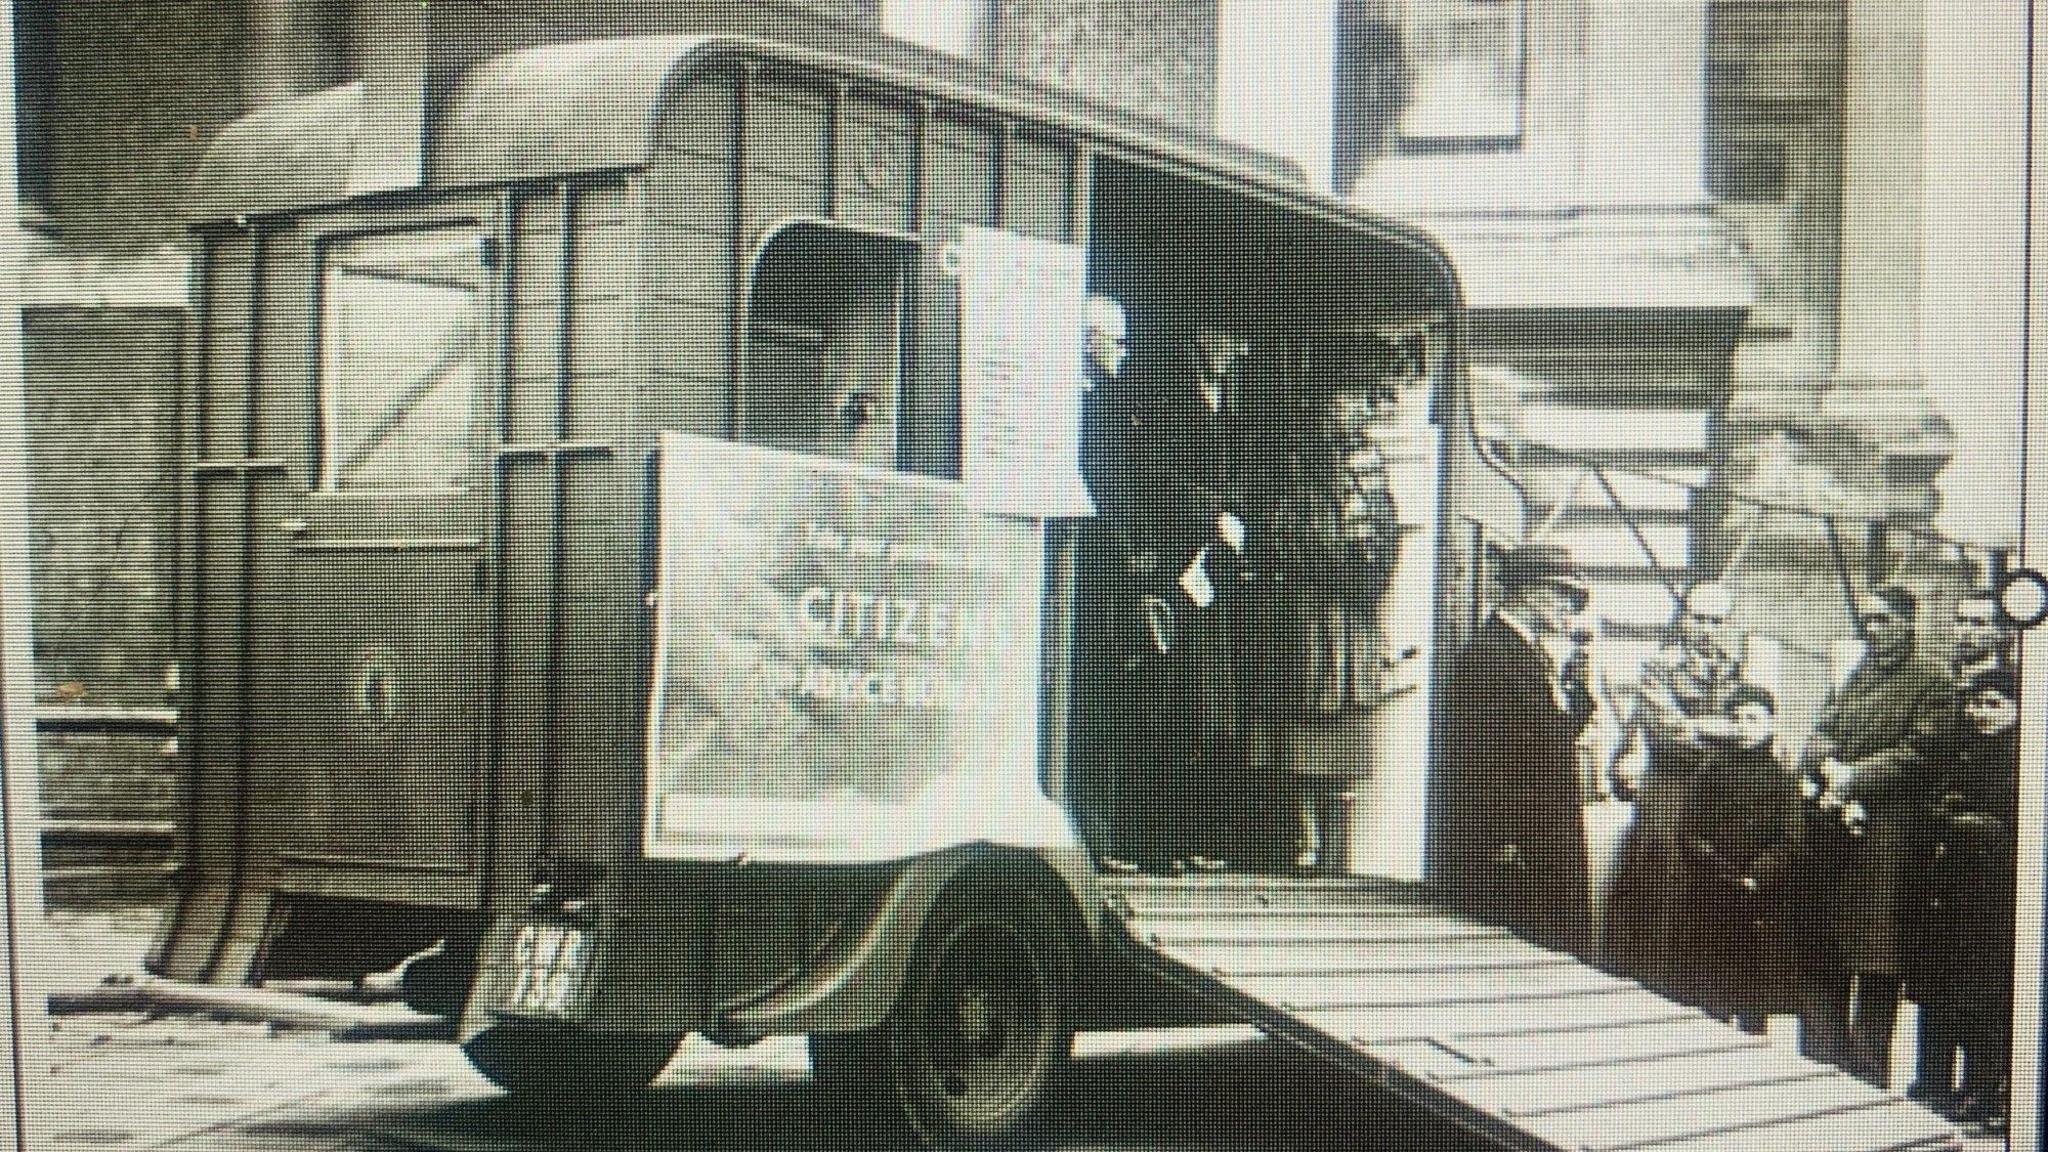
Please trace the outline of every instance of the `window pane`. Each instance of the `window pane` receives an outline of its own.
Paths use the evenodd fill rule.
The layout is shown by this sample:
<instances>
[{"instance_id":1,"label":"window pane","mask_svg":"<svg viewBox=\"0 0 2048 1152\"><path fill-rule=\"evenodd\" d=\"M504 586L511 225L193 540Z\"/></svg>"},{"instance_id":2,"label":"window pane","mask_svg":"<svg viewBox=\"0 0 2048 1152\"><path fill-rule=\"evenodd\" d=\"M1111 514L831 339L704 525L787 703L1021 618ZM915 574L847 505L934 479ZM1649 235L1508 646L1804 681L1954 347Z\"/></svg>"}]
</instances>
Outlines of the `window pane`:
<instances>
[{"instance_id":1,"label":"window pane","mask_svg":"<svg viewBox=\"0 0 2048 1152\"><path fill-rule=\"evenodd\" d=\"M1401 32L1411 89L1397 126L1401 146L1427 150L1513 146L1522 136L1525 60L1523 0L1404 0Z\"/></svg>"},{"instance_id":2,"label":"window pane","mask_svg":"<svg viewBox=\"0 0 2048 1152\"><path fill-rule=\"evenodd\" d=\"M320 482L323 488L415 488L451 485L467 470L473 457L475 396L479 373L477 338L484 278L479 237L472 225L343 240L327 249L323 284L321 373L323 430Z\"/></svg>"},{"instance_id":3,"label":"window pane","mask_svg":"<svg viewBox=\"0 0 2048 1152\"><path fill-rule=\"evenodd\" d=\"M742 438L785 450L837 457L884 468L897 467L902 304L906 281L904 246L894 240L813 224L797 224L781 230L759 259L749 314L748 364Z\"/></svg>"}]
</instances>

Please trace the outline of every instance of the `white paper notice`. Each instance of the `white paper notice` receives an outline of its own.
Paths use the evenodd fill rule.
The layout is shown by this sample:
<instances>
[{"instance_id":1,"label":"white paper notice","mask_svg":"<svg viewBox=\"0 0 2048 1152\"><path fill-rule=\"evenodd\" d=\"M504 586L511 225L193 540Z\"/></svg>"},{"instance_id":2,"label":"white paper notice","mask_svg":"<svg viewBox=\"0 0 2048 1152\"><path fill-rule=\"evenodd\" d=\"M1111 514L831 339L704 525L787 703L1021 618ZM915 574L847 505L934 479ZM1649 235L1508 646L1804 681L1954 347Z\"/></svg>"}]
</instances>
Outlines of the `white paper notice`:
<instances>
[{"instance_id":1,"label":"white paper notice","mask_svg":"<svg viewBox=\"0 0 2048 1152\"><path fill-rule=\"evenodd\" d=\"M1085 255L1082 247L1050 242L1003 231L966 226L959 246L961 390L962 394L962 479L969 504L990 512L1033 517L1088 516L1095 512L1078 468L1085 288Z\"/></svg>"}]
</instances>

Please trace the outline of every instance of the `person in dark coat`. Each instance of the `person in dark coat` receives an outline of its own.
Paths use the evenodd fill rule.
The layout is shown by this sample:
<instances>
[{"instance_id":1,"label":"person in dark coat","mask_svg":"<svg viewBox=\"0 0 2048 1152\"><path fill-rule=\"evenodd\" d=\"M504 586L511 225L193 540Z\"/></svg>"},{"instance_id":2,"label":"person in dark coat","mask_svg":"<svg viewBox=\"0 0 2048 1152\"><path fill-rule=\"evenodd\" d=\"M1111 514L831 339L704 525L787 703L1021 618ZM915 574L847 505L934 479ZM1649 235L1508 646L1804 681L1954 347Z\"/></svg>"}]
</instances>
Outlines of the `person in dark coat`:
<instances>
[{"instance_id":1,"label":"person in dark coat","mask_svg":"<svg viewBox=\"0 0 2048 1152\"><path fill-rule=\"evenodd\" d=\"M1726 745L1734 736L1728 713L1734 691L1743 684L1739 639L1729 632L1734 598L1723 584L1708 582L1687 590L1672 628L1676 637L1648 660L1635 686L1631 725L1642 733L1647 762L1641 778L1632 785L1633 815L1619 853L1614 882L1603 922L1602 958L1612 969L1658 989L1670 986L1677 920L1687 913L1680 897L1684 884L1677 829L1679 813L1690 794L1693 772L1716 747Z\"/></svg>"},{"instance_id":2,"label":"person in dark coat","mask_svg":"<svg viewBox=\"0 0 2048 1152\"><path fill-rule=\"evenodd\" d=\"M1177 861L1184 867L1211 870L1231 865L1257 866L1265 838L1260 831L1272 801L1246 771L1237 669L1241 614L1245 611L1244 565L1249 518L1239 477L1248 458L1244 401L1237 370L1246 348L1234 334L1203 324L1180 341L1176 357L1145 376L1149 383L1146 455L1153 461L1155 490L1152 529L1166 582L1158 591L1172 621L1172 637L1165 651L1167 680L1163 705L1169 712L1169 758L1176 772L1168 787L1167 806L1179 828Z\"/></svg>"},{"instance_id":3,"label":"person in dark coat","mask_svg":"<svg viewBox=\"0 0 2048 1152\"><path fill-rule=\"evenodd\" d=\"M1255 654L1257 698L1291 809L1286 854L1300 871L1343 872L1349 860L1350 802L1361 766L1350 757L1289 755L1304 742L1368 718L1386 702L1386 640L1380 612L1399 559L1403 530L1374 427L1412 363L1391 342L1375 335L1357 334L1343 342L1330 371L1332 382L1307 398L1293 442L1276 472L1278 487L1254 563L1267 578L1259 608L1262 635L1248 637Z\"/></svg>"},{"instance_id":4,"label":"person in dark coat","mask_svg":"<svg viewBox=\"0 0 2048 1152\"><path fill-rule=\"evenodd\" d=\"M1829 695L1801 760L1801 772L1813 792L1814 817L1808 821L1808 865L1813 922L1804 939L1801 1050L1810 1057L1836 1064L1876 1085L1888 1085L1892 1039L1900 990L1899 907L1904 871L1912 852L1920 809L1933 764L1953 732L1953 690L1947 667L1915 652L1914 629L1918 600L1904 588L1885 587L1858 599L1859 621L1867 653L1844 685Z\"/></svg>"},{"instance_id":5,"label":"person in dark coat","mask_svg":"<svg viewBox=\"0 0 2048 1152\"><path fill-rule=\"evenodd\" d=\"M1683 915L1672 916L1670 984L1677 997L1761 1035L1771 1012L1786 1006L1785 984L1790 978L1786 930L1781 913L1797 873L1802 841L1801 805L1797 785L1775 755L1775 700L1766 690L1743 683L1732 690L1726 716L1734 733L1727 747L1710 752L1691 774L1674 828L1681 861L1680 880L1674 895Z\"/></svg>"},{"instance_id":6,"label":"person in dark coat","mask_svg":"<svg viewBox=\"0 0 2048 1152\"><path fill-rule=\"evenodd\" d=\"M1438 736L1440 752L1431 781L1428 832L1432 878L1451 900L1550 948L1583 956L1589 953L1589 883L1586 834L1576 742L1591 713L1591 695L1565 671L1571 664L1570 637L1575 619L1586 607L1588 591L1563 547L1526 544L1507 554L1501 566L1506 599L1458 654L1445 685Z\"/></svg>"},{"instance_id":7,"label":"person in dark coat","mask_svg":"<svg viewBox=\"0 0 2048 1152\"><path fill-rule=\"evenodd\" d=\"M1091 348L1113 344L1118 368L1084 398L1081 433L1082 472L1100 516L1122 552L1121 581L1110 597L1119 605L1107 627L1128 651L1117 687L1125 730L1133 737L1120 805L1132 862L1159 871L1175 864L1215 869L1240 834L1232 791L1239 759L1233 618L1238 608L1236 558L1243 555L1246 531L1233 480L1238 433L1229 376L1243 347L1233 337L1203 328L1169 362L1123 372L1121 310L1100 296L1090 302Z\"/></svg>"},{"instance_id":8,"label":"person in dark coat","mask_svg":"<svg viewBox=\"0 0 2048 1152\"><path fill-rule=\"evenodd\" d=\"M1990 1120L2005 1116L2009 1087L2016 865L2017 687L2011 669L1993 666L1962 688L1964 724L1953 755L1927 805L1927 836L1908 915L1907 990L1920 1006L1918 1065L1909 1094L1960 1120ZM1955 1076L1958 1054L1963 1058L1960 1091Z\"/></svg>"},{"instance_id":9,"label":"person in dark coat","mask_svg":"<svg viewBox=\"0 0 2048 1152\"><path fill-rule=\"evenodd\" d=\"M1075 728L1086 733L1070 764L1070 797L1082 835L1106 870L1130 872L1158 854L1157 808L1150 794L1159 772L1147 681L1157 677L1158 652L1146 624L1145 601L1156 581L1157 559L1145 542L1145 471L1133 458L1143 410L1138 394L1122 374L1128 358L1128 321L1122 305L1099 294L1086 301L1079 467L1098 515L1077 534L1082 579L1074 661L1085 673L1076 695Z\"/></svg>"}]
</instances>

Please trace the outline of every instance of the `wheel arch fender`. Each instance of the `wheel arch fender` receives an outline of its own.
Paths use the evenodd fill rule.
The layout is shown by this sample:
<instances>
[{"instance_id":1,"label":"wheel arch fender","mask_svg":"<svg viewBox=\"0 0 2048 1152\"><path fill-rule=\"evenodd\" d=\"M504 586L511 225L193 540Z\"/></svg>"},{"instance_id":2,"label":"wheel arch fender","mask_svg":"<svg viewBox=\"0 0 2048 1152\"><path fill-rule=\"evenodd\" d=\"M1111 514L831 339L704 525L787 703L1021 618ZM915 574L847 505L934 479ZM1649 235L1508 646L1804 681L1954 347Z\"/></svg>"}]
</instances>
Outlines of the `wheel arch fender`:
<instances>
[{"instance_id":1,"label":"wheel arch fender","mask_svg":"<svg viewBox=\"0 0 2048 1152\"><path fill-rule=\"evenodd\" d=\"M725 1011L721 1023L740 1033L755 1035L859 1031L885 1022L902 989L921 928L946 892L961 884L1029 885L1043 895L1078 950L1091 951L1102 930L1104 907L1096 877L1085 853L1077 849L1023 849L974 843L915 858L895 876L864 923L828 948L810 973L761 1000Z\"/></svg>"}]
</instances>

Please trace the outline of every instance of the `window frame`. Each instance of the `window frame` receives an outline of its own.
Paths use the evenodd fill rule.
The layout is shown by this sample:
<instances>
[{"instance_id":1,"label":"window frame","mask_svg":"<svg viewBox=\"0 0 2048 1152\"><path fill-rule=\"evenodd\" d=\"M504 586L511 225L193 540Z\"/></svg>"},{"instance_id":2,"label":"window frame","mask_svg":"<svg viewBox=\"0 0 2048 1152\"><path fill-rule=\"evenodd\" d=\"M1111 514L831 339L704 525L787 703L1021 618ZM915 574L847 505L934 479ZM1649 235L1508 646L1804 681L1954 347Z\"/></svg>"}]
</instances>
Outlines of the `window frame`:
<instances>
[{"instance_id":1,"label":"window frame","mask_svg":"<svg viewBox=\"0 0 2048 1152\"><path fill-rule=\"evenodd\" d=\"M1513 22L1508 46L1512 54L1514 121L1512 132L1441 132L1424 135L1412 134L1404 129L1406 106L1395 113L1388 137L1394 152L1410 155L1460 154L1520 151L1525 145L1529 129L1530 17L1528 0L1398 0L1398 38L1403 72L1408 78L1411 102L1420 87L1422 70L1411 45L1410 30L1415 24L1418 2L1432 5L1488 3L1498 4Z\"/></svg>"},{"instance_id":2,"label":"window frame","mask_svg":"<svg viewBox=\"0 0 2048 1152\"><path fill-rule=\"evenodd\" d=\"M307 495L330 499L359 500L411 495L454 496L473 490L483 476L489 430L484 424L490 398L499 386L497 366L490 357L502 286L497 228L486 206L450 207L391 221L353 221L322 230L312 237L309 338L311 366L305 485ZM329 277L341 248L353 242L421 234L455 228L466 229L476 245L478 280L475 290L475 317L471 339L475 377L466 408L466 448L457 469L438 482L394 484L338 483L334 471L337 425L328 350L330 332Z\"/></svg>"},{"instance_id":3,"label":"window frame","mask_svg":"<svg viewBox=\"0 0 2048 1152\"><path fill-rule=\"evenodd\" d=\"M853 223L825 215L791 214L759 230L744 268L744 305L736 319L738 330L733 370L730 426L731 438L740 443L761 444L749 436L749 400L754 359L754 331L763 260L786 234L798 228L808 227L870 241L884 241L895 247L898 273L893 302L891 369L895 390L893 409L896 415L889 469L897 473L925 475L905 467L905 418L911 386L905 367L913 361L907 353L917 338L913 328L919 291L918 271L925 238L917 233L883 226ZM821 458L841 458L813 452Z\"/></svg>"}]
</instances>

